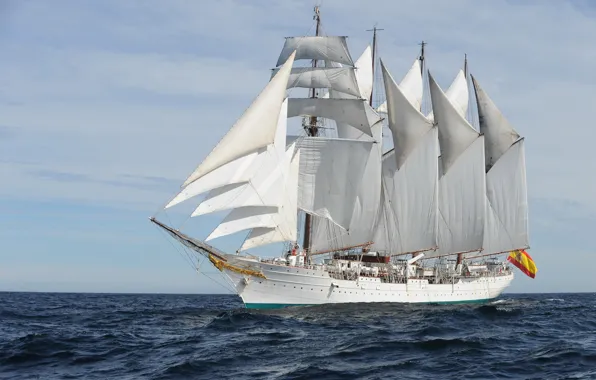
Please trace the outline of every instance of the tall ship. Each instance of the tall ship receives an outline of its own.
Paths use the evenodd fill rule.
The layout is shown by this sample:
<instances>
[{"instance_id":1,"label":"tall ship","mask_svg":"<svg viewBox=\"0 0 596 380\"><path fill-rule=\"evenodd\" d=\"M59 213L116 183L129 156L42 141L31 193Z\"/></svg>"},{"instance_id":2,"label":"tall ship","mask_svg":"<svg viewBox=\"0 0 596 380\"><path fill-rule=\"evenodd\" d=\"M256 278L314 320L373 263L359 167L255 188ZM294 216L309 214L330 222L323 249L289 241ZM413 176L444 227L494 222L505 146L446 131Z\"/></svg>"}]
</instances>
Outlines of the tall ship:
<instances>
[{"instance_id":1,"label":"tall ship","mask_svg":"<svg viewBox=\"0 0 596 380\"><path fill-rule=\"evenodd\" d=\"M150 220L198 258L210 261L249 308L270 308L338 303L396 302L401 303L457 303L484 302L498 297L514 280L513 265L532 278L538 270L529 255L528 216L524 139L515 131L464 64L447 91L443 91L426 67L423 42L419 57L398 84L377 52L377 28L373 29L373 42L354 62L345 36L328 36L322 34L319 7L315 7L313 36L287 37L269 82L214 148L183 183L180 190L163 209L169 209L190 200L201 199L191 218L224 211L228 214L205 239L199 239L152 216ZM237 252L223 252L210 241L240 232L246 235ZM295 118L301 123L299 135L288 135L288 120ZM259 255L269 244L277 248L278 256ZM373 106L373 90L380 104ZM383 132L391 143L384 146ZM478 130L469 122L477 119Z\"/></svg>"}]
</instances>

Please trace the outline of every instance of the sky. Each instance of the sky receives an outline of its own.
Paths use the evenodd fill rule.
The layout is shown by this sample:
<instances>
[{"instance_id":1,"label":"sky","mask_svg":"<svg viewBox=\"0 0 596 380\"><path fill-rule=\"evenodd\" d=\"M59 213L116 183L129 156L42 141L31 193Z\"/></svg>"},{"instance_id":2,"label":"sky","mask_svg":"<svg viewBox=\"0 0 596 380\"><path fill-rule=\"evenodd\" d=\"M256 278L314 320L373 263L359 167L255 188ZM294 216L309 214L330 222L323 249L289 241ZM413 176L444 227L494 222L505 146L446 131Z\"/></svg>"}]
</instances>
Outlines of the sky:
<instances>
[{"instance_id":1,"label":"sky","mask_svg":"<svg viewBox=\"0 0 596 380\"><path fill-rule=\"evenodd\" d=\"M286 37L313 34L312 0L127 1L115 0L4 0L0 2L0 252L0 290L31 291L225 293L214 268L198 275L180 255L180 248L147 220L173 197L186 177L203 159L266 84ZM593 269L596 265L592 237L596 228L596 160L591 156L596 132L590 113L596 105L596 45L596 6L590 1L521 1L323 0L321 6L323 30L326 35L347 35L352 55L357 58L371 40L370 27L379 24L379 55L396 79L403 77L418 54L420 40L427 40L426 65L445 90L468 55L470 71L525 140L530 212L530 251L540 271L533 281L518 271L509 292L559 292L596 291ZM207 236L222 215L213 215L190 221L198 238ZM238 239L219 239L217 246L234 252Z\"/></svg>"}]
</instances>

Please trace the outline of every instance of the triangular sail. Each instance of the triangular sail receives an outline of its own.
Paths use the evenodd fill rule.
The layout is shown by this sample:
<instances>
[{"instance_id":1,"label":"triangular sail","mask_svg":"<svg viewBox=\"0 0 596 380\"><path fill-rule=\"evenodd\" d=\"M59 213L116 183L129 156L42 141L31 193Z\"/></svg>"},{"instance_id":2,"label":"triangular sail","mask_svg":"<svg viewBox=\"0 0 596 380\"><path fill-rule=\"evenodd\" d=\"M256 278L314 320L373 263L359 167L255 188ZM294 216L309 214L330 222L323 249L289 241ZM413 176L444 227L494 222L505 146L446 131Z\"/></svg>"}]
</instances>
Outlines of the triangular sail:
<instances>
[{"instance_id":1,"label":"triangular sail","mask_svg":"<svg viewBox=\"0 0 596 380\"><path fill-rule=\"evenodd\" d=\"M398 86L402 94L412 105L415 109L420 110L423 96L423 81L421 72L419 59L416 59L407 73ZM387 101L386 101L377 108L377 112L388 113L387 106Z\"/></svg>"},{"instance_id":2,"label":"triangular sail","mask_svg":"<svg viewBox=\"0 0 596 380\"><path fill-rule=\"evenodd\" d=\"M432 123L416 108L404 94L384 65L382 61L381 63L387 101L389 129L391 129L396 155L397 170L401 167L411 152L420 142L424 137L433 127Z\"/></svg>"},{"instance_id":3,"label":"triangular sail","mask_svg":"<svg viewBox=\"0 0 596 380\"><path fill-rule=\"evenodd\" d=\"M253 166L253 162L262 154L266 152L266 147L256 152L254 152L230 162L194 181L180 191L164 208L169 208L203 193L222 186L234 184L246 183L252 174L248 170Z\"/></svg>"},{"instance_id":4,"label":"triangular sail","mask_svg":"<svg viewBox=\"0 0 596 380\"><path fill-rule=\"evenodd\" d=\"M245 188L249 185L249 181L254 178L256 172L267 167L275 167L283 157L286 147L287 117L287 99L285 99L280 108L274 139L273 143L257 151L234 160L208 173L202 177L192 182L181 190L164 208L168 208L208 191L211 191L203 202L203 207L199 206L199 211L194 211L193 216L199 215L205 213L210 209L214 212L218 209L209 205L210 199L222 194L228 194L228 191L235 191L239 193L241 189Z\"/></svg>"},{"instance_id":5,"label":"triangular sail","mask_svg":"<svg viewBox=\"0 0 596 380\"><path fill-rule=\"evenodd\" d=\"M267 187L266 191L260 195L266 199L273 198L278 198L278 204L265 206L261 205L255 206L251 199L245 204L236 204L234 208L215 229L206 240L217 238L252 228L274 228L278 227L281 218L279 216L280 211L287 211L282 206L287 204L286 200L287 196L286 192L291 195L293 191L287 191L287 186L293 182L289 177L292 166L292 157L294 154L295 146L293 143L287 151L284 158L280 163L283 175L278 177L276 182Z\"/></svg>"},{"instance_id":6,"label":"triangular sail","mask_svg":"<svg viewBox=\"0 0 596 380\"><path fill-rule=\"evenodd\" d=\"M480 86L472 75L472 80L476 95L479 116L480 132L486 136L486 171L488 171L513 143L518 140L520 136L501 113L492 100Z\"/></svg>"},{"instance_id":7,"label":"triangular sail","mask_svg":"<svg viewBox=\"0 0 596 380\"><path fill-rule=\"evenodd\" d=\"M245 250L259 246L280 242L289 241L297 241L297 197L300 154L300 150L297 150L291 161L285 186L285 190L283 190L283 198L278 211L273 217L275 221L276 226L272 228L260 227L252 229L242 246L240 250Z\"/></svg>"},{"instance_id":8,"label":"triangular sail","mask_svg":"<svg viewBox=\"0 0 596 380\"><path fill-rule=\"evenodd\" d=\"M187 186L194 181L224 165L232 161L273 143L277 128L278 116L285 98L288 80L294 60L295 53L291 53L281 69L267 85L251 105L211 152L186 180L182 186Z\"/></svg>"},{"instance_id":9,"label":"triangular sail","mask_svg":"<svg viewBox=\"0 0 596 380\"><path fill-rule=\"evenodd\" d=\"M197 216L242 206L265 206L278 204L279 194L274 192L268 196L265 196L271 186L276 183L283 174L283 165L286 149L287 115L287 98L283 103L279 114L276 135L274 143L268 146L266 151L259 155L246 170L245 175L246 182L238 183L231 182L225 186L216 188L210 191L191 216Z\"/></svg>"},{"instance_id":10,"label":"triangular sail","mask_svg":"<svg viewBox=\"0 0 596 380\"><path fill-rule=\"evenodd\" d=\"M460 70L445 94L450 101L453 106L461 116L465 118L468 109L469 101L469 97L468 84L463 70ZM432 111L426 116L430 121L434 121L434 112Z\"/></svg>"},{"instance_id":11,"label":"triangular sail","mask_svg":"<svg viewBox=\"0 0 596 380\"><path fill-rule=\"evenodd\" d=\"M356 71L356 75L360 97L368 102L372 94L373 87L374 83L373 70L373 66L372 51L370 46L367 46L365 50L357 60L355 64Z\"/></svg>"},{"instance_id":12,"label":"triangular sail","mask_svg":"<svg viewBox=\"0 0 596 380\"><path fill-rule=\"evenodd\" d=\"M486 254L503 252L528 248L529 244L528 229L528 209L524 141L507 121L473 76L472 78L476 94L480 123L480 131L485 135L485 152L486 180L489 218L487 220L484 242L484 250Z\"/></svg>"}]
</instances>

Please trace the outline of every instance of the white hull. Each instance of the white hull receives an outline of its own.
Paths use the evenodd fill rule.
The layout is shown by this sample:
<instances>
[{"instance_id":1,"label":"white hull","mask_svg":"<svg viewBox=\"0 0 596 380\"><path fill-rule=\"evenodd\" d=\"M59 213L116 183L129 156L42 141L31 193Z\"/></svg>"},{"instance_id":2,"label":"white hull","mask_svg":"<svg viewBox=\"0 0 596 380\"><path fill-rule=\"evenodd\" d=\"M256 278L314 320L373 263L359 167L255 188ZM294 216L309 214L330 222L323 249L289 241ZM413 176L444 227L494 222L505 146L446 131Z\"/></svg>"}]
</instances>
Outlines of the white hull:
<instances>
[{"instance_id":1,"label":"white hull","mask_svg":"<svg viewBox=\"0 0 596 380\"><path fill-rule=\"evenodd\" d=\"M514 278L511 272L501 275L477 277L458 277L453 284L429 284L428 279L408 279L407 283L383 283L379 277L360 277L356 280L340 280L331 278L326 271L261 263L254 263L260 266L263 274L266 278L240 274L236 272L224 269L224 274L231 282L247 308L273 308L302 305L314 305L336 303L369 303L374 302L415 303L462 303L483 302L498 297Z\"/></svg>"}]
</instances>

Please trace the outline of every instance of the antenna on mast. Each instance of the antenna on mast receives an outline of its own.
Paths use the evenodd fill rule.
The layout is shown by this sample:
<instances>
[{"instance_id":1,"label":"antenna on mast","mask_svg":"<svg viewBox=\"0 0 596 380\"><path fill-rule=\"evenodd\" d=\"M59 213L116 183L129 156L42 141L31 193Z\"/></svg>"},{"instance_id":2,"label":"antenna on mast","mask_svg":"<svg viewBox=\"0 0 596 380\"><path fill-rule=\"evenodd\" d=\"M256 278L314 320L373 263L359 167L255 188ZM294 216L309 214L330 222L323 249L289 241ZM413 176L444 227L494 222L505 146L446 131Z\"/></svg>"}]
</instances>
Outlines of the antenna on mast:
<instances>
[{"instance_id":1,"label":"antenna on mast","mask_svg":"<svg viewBox=\"0 0 596 380\"><path fill-rule=\"evenodd\" d=\"M468 74L468 65L467 54L464 54L464 74L467 82Z\"/></svg>"},{"instance_id":2,"label":"antenna on mast","mask_svg":"<svg viewBox=\"0 0 596 380\"><path fill-rule=\"evenodd\" d=\"M365 31L372 31L373 33L372 50L372 64L373 84L374 82L375 67L376 47L376 41L377 31L381 31L385 29L381 29L377 28L377 24L376 22L373 28ZM371 92L369 101L369 105L372 107L373 100L373 96L374 84Z\"/></svg>"},{"instance_id":3,"label":"antenna on mast","mask_svg":"<svg viewBox=\"0 0 596 380\"><path fill-rule=\"evenodd\" d=\"M425 51L425 47L427 44L428 43L423 40L419 45L421 46L421 50L419 58L420 65L421 71L422 76L424 72Z\"/></svg>"}]
</instances>

